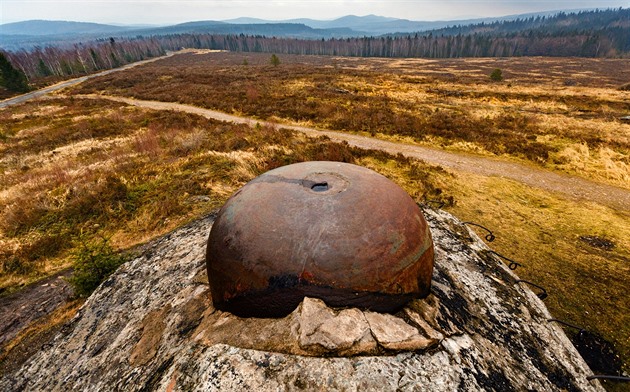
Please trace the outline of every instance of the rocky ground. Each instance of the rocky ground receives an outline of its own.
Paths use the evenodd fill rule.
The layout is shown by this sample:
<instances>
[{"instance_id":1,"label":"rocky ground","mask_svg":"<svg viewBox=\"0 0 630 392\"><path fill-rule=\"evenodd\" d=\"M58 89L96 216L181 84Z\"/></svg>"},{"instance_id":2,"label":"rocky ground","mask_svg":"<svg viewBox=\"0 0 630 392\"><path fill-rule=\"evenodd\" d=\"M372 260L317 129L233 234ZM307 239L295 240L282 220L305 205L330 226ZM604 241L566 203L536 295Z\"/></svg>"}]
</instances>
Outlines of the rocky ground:
<instances>
[{"instance_id":1,"label":"rocky ground","mask_svg":"<svg viewBox=\"0 0 630 392\"><path fill-rule=\"evenodd\" d=\"M53 341L36 354L17 371L0 379L0 390L24 391L35 390L293 390L536 390L601 391L598 381L589 381L585 378L592 374L560 327L547 321L551 316L541 300L492 254L483 242L452 216L444 212L427 209L426 214L436 246L436 267L434 271L432 293L428 298L414 301L398 314L388 315L352 309L330 309L317 299L307 299L285 319L241 319L214 309L210 299L204 261L206 241L213 217L197 221L147 245L141 255L123 266L90 297L72 321L65 325Z\"/></svg>"},{"instance_id":2,"label":"rocky ground","mask_svg":"<svg viewBox=\"0 0 630 392\"><path fill-rule=\"evenodd\" d=\"M73 296L72 288L65 278L71 274L71 270L65 270L65 271L31 285L15 293L2 298L0 305L0 348L9 341L14 338L17 334L34 321L45 315L49 314L67 301Z\"/></svg>"}]
</instances>

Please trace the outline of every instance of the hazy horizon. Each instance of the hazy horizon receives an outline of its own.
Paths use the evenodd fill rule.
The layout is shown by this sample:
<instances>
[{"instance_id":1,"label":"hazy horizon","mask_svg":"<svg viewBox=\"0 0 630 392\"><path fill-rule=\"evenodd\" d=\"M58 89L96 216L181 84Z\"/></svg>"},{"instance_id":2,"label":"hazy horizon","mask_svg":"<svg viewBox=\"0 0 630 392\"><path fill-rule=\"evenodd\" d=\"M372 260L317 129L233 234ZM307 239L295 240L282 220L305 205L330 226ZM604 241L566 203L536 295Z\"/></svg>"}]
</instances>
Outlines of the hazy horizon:
<instances>
[{"instance_id":1,"label":"hazy horizon","mask_svg":"<svg viewBox=\"0 0 630 392\"><path fill-rule=\"evenodd\" d=\"M421 21L452 20L503 16L536 12L583 9L627 8L630 4L627 0L595 1L591 0L577 1L562 0L548 1L481 0L477 1L447 0L440 1L428 0L361 1L355 0L292 1L246 0L201 0L167 1L139 0L130 1L116 0L3 0L0 4L0 24L38 19L101 23L119 25L165 25L200 20L226 20L243 17L277 20L304 18L324 20L331 20L348 15L364 16L372 14L381 16Z\"/></svg>"}]
</instances>

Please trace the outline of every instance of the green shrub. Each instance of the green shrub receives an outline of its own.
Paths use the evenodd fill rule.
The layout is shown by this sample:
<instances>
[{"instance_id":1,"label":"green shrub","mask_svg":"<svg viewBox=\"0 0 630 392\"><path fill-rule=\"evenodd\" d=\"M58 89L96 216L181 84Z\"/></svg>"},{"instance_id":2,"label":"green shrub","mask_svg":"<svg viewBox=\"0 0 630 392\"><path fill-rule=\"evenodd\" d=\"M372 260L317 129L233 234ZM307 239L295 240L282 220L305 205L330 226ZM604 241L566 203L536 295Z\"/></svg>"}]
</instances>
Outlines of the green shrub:
<instances>
[{"instance_id":1,"label":"green shrub","mask_svg":"<svg viewBox=\"0 0 630 392\"><path fill-rule=\"evenodd\" d=\"M498 69L493 70L491 74L490 73L490 78L491 80L496 82L504 80L503 79L503 77L501 69L497 68Z\"/></svg>"},{"instance_id":2,"label":"green shrub","mask_svg":"<svg viewBox=\"0 0 630 392\"><path fill-rule=\"evenodd\" d=\"M127 257L117 252L110 246L108 238L102 237L98 240L87 241L82 235L79 239L80 244L74 254L75 260L73 266L74 270L73 275L69 278L69 282L73 287L76 295L80 297L87 297L108 277L122 264L126 261Z\"/></svg>"},{"instance_id":3,"label":"green shrub","mask_svg":"<svg viewBox=\"0 0 630 392\"><path fill-rule=\"evenodd\" d=\"M16 255L6 255L0 254L0 258L3 260L0 263L0 274L26 275L30 274L34 270L35 266L27 261L21 258Z\"/></svg>"},{"instance_id":4,"label":"green shrub","mask_svg":"<svg viewBox=\"0 0 630 392\"><path fill-rule=\"evenodd\" d=\"M280 60L276 54L272 54L270 61L273 66L278 66L280 64Z\"/></svg>"}]
</instances>

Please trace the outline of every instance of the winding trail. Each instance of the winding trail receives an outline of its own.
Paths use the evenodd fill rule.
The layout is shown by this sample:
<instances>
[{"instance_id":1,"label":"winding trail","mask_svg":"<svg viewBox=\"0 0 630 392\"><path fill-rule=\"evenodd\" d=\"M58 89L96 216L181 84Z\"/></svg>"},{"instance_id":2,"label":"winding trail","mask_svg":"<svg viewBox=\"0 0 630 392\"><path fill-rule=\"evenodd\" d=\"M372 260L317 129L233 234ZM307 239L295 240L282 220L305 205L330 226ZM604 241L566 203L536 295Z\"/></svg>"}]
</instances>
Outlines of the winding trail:
<instances>
[{"instance_id":1,"label":"winding trail","mask_svg":"<svg viewBox=\"0 0 630 392\"><path fill-rule=\"evenodd\" d=\"M132 63L119 67L73 79L68 80L31 92L7 99L0 101L0 108L4 108L10 106L22 103L37 98L42 97L50 93L79 84L89 79L110 74L113 73L123 71L134 67L170 57L179 52L170 52L166 55Z\"/></svg>"},{"instance_id":2,"label":"winding trail","mask_svg":"<svg viewBox=\"0 0 630 392\"><path fill-rule=\"evenodd\" d=\"M232 115L221 112L178 103L141 100L116 96L94 95L81 95L75 97L107 99L154 110L172 110L196 114L207 118L253 126L254 124L268 125L290 129L301 132L309 136L320 136L325 135L335 141L345 141L352 146L367 149L378 149L394 154L400 153L408 157L419 159L429 163L449 168L461 172L489 176L497 176L514 180L536 188L560 193L576 200L586 200L604 205L625 213L630 212L630 190L601 183L570 175L548 171L526 164L510 162L497 159L450 152L414 145L392 142L358 135L287 124L280 124ZM151 59L67 81L33 92L5 100L0 102L0 108L21 103L81 83L85 80L124 70L171 56L179 52L174 52L161 57Z\"/></svg>"},{"instance_id":3,"label":"winding trail","mask_svg":"<svg viewBox=\"0 0 630 392\"><path fill-rule=\"evenodd\" d=\"M200 115L207 118L253 126L257 124L281 127L301 132L309 136L327 136L335 141L346 141L349 145L365 149L378 149L394 154L400 153L408 157L419 159L429 163L449 168L461 172L489 176L497 176L514 180L536 188L560 193L577 200L585 200L605 205L622 212L630 212L630 190L592 181L578 177L548 171L524 164L504 161L497 159L450 152L414 145L392 142L358 135L293 125L275 123L232 115L221 112L178 103L141 100L115 96L93 95L83 95L76 97L106 99L155 110L173 110Z\"/></svg>"}]
</instances>

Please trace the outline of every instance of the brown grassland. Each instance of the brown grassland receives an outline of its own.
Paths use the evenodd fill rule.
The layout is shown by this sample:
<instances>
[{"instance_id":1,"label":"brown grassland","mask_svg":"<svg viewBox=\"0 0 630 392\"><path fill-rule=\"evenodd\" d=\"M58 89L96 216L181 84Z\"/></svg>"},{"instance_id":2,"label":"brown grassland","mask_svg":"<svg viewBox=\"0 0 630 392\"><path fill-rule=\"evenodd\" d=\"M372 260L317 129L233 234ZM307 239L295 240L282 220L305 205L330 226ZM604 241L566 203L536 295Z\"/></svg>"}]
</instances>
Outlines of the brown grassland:
<instances>
[{"instance_id":1,"label":"brown grassland","mask_svg":"<svg viewBox=\"0 0 630 392\"><path fill-rule=\"evenodd\" d=\"M79 89L79 93L100 93L188 104L268 120L284 121L328 129L355 132L481 154L507 156L535 163L543 167L593 179L630 189L630 125L618 119L630 113L630 92L618 89L630 81L630 61L609 59L559 59L537 58L429 60L419 59L368 59L303 56L282 56L282 66L269 66L269 54L214 53L204 54L188 53L137 69L87 82ZM505 79L503 83L490 83L489 74L496 68L502 68Z\"/></svg>"},{"instance_id":2,"label":"brown grassland","mask_svg":"<svg viewBox=\"0 0 630 392\"><path fill-rule=\"evenodd\" d=\"M152 111L102 99L81 98L73 94L99 93L190 104L258 118L356 133L525 162L630 189L630 125L620 122L619 117L630 114L630 93L617 88L630 81L630 60L540 59L407 60L280 56L281 65L271 66L268 54L217 53L199 54L186 53L123 72L91 80L58 96L0 110L0 289L6 293L71 265L78 237L106 236L117 249L130 249L218 208L238 188L257 175L281 165L310 160L340 160L375 169L403 187L417 201L441 199L455 216L491 227L498 238L490 247L526 266L515 271L522 277L547 288L550 295L546 302L553 315L597 333L613 343L627 367L630 360L630 325L628 288L630 267L630 213L532 188L510 180L451 172L397 155L357 149L322 138L316 140L282 128L228 124L174 111ZM493 84L488 77L493 68L502 68L505 81Z\"/></svg>"}]
</instances>

